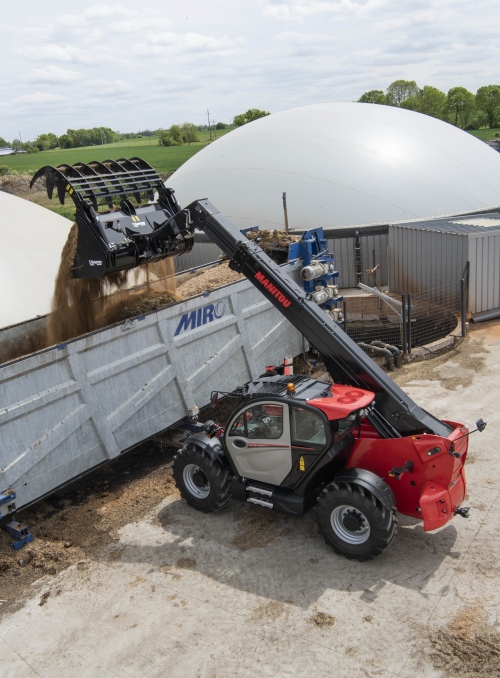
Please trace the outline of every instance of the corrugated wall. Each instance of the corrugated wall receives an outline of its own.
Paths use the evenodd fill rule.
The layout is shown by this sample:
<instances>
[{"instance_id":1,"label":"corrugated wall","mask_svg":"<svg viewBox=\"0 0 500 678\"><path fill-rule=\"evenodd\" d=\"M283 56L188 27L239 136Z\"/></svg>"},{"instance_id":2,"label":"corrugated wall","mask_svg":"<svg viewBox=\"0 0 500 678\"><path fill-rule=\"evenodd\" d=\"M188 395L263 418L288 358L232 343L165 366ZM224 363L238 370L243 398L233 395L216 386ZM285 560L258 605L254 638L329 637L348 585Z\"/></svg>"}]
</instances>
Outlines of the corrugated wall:
<instances>
[{"instance_id":1,"label":"corrugated wall","mask_svg":"<svg viewBox=\"0 0 500 678\"><path fill-rule=\"evenodd\" d=\"M495 309L500 307L500 232L481 234L468 234L469 244L470 278L469 297L469 310L473 314Z\"/></svg>"},{"instance_id":2,"label":"corrugated wall","mask_svg":"<svg viewBox=\"0 0 500 678\"><path fill-rule=\"evenodd\" d=\"M388 263L387 256L388 234L363 235L360 228L362 282L373 286L373 276L368 276L366 271L373 268L374 264L379 264L380 268L377 274L377 285L388 285ZM338 281L339 286L343 288L352 288L357 286L356 277L355 237L348 237L344 238L328 238L329 250L333 251L336 257L336 267L340 274Z\"/></svg>"},{"instance_id":3,"label":"corrugated wall","mask_svg":"<svg viewBox=\"0 0 500 678\"><path fill-rule=\"evenodd\" d=\"M389 230L389 256L390 260L389 275L389 288L392 293L417 293L454 285L461 279L468 257L468 239L466 234L461 234L431 231L403 226L391 226Z\"/></svg>"}]
</instances>

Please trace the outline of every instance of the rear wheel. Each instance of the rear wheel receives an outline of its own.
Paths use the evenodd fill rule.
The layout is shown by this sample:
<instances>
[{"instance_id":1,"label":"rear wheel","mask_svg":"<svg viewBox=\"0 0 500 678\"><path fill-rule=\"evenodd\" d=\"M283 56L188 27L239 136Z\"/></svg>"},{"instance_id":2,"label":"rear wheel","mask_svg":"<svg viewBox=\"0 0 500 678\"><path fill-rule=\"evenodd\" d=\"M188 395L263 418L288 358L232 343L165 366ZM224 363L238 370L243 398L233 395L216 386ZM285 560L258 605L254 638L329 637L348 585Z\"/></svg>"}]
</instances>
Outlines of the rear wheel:
<instances>
[{"instance_id":1,"label":"rear wheel","mask_svg":"<svg viewBox=\"0 0 500 678\"><path fill-rule=\"evenodd\" d=\"M215 512L225 508L230 498L230 476L228 470L218 461L214 459L201 448L193 444L189 444L180 450L174 459L173 470L174 479L182 497L195 509L205 512Z\"/></svg>"},{"instance_id":2,"label":"rear wheel","mask_svg":"<svg viewBox=\"0 0 500 678\"><path fill-rule=\"evenodd\" d=\"M319 531L325 537L325 542L331 546L336 553L361 561L369 560L381 554L390 544L397 532L397 522L394 508L387 509L369 492L358 485L347 483L338 484L332 481L322 492L317 503L317 520Z\"/></svg>"}]
</instances>

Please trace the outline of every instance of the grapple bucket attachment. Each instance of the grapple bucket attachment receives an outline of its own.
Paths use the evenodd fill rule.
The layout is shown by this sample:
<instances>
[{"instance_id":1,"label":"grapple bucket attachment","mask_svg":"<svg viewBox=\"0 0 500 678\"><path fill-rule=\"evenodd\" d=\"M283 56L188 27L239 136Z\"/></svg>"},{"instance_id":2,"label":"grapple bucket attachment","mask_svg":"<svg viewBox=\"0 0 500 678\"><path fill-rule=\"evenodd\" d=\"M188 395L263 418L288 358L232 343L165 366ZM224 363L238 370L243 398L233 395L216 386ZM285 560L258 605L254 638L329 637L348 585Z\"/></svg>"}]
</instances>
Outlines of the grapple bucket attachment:
<instances>
[{"instance_id":1,"label":"grapple bucket attachment","mask_svg":"<svg viewBox=\"0 0 500 678\"><path fill-rule=\"evenodd\" d=\"M193 245L193 229L189 223L187 212L182 211L171 189L167 189L155 169L142 159L136 157L131 159L96 161L71 165L64 164L57 167L46 166L37 171L31 182L30 187L41 177L45 177L48 197L52 198L55 189L62 205L67 194L72 198L76 207L76 222L78 226L77 248L72 271L73 278L97 278L190 251Z\"/></svg>"}]
</instances>

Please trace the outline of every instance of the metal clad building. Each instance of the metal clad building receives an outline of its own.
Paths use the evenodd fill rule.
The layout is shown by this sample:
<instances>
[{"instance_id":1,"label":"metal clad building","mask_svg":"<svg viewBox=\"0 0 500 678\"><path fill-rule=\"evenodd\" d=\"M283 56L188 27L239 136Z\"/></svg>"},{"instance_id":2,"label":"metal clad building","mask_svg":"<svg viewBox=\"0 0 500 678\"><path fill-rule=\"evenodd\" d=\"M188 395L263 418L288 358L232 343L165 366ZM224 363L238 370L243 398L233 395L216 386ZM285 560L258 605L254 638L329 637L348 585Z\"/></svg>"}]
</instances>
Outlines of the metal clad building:
<instances>
[{"instance_id":1,"label":"metal clad building","mask_svg":"<svg viewBox=\"0 0 500 678\"><path fill-rule=\"evenodd\" d=\"M500 307L500 212L451 217L391 225L389 231L389 288L392 293L411 293L428 292L457 284L462 277L466 264L470 261L469 284L469 311L473 315Z\"/></svg>"}]
</instances>

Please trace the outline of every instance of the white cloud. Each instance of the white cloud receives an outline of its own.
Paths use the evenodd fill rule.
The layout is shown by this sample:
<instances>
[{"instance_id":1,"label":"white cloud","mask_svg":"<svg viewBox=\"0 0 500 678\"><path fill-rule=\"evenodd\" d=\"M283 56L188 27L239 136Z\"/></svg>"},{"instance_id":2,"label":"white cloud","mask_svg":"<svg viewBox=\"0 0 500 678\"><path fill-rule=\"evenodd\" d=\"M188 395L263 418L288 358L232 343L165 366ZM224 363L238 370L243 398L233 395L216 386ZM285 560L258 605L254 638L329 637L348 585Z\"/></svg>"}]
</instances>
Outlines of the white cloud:
<instances>
[{"instance_id":1,"label":"white cloud","mask_svg":"<svg viewBox=\"0 0 500 678\"><path fill-rule=\"evenodd\" d=\"M340 0L334 1L308 0L277 0L274 2L267 2L264 7L264 16L287 21L300 21L316 15L323 15L328 14L339 15L345 13L357 13L365 6L375 6L381 3L373 0Z\"/></svg>"},{"instance_id":2,"label":"white cloud","mask_svg":"<svg viewBox=\"0 0 500 678\"><path fill-rule=\"evenodd\" d=\"M24 45L17 50L18 54L27 58L39 61L47 60L65 63L76 61L81 53L80 48L67 46L63 47L54 43L51 43L43 45Z\"/></svg>"},{"instance_id":3,"label":"white cloud","mask_svg":"<svg viewBox=\"0 0 500 678\"><path fill-rule=\"evenodd\" d=\"M22 126L24 139L51 130L60 135L66 128L104 125L123 130L163 127L181 121L205 122L207 106L215 119L225 121L252 106L273 111L324 101L357 100L366 89L385 89L395 78L415 79L420 86L433 85L444 91L461 84L474 91L482 85L498 81L500 7L495 0L421 0L239 0L184 0L180 3L166 3L162 0L114 0L99 4L96 0L77 8L62 0L50 0L50 14L40 0L28 0L19 8L7 2L3 17L10 30L4 32L0 46L0 86L3 103L0 135L10 139ZM109 104L113 97L120 105Z\"/></svg>"},{"instance_id":4,"label":"white cloud","mask_svg":"<svg viewBox=\"0 0 500 678\"><path fill-rule=\"evenodd\" d=\"M37 91L37 92L26 94L13 99L13 104L32 105L40 105L58 103L68 100L65 95L60 95L44 92Z\"/></svg>"},{"instance_id":5,"label":"white cloud","mask_svg":"<svg viewBox=\"0 0 500 678\"><path fill-rule=\"evenodd\" d=\"M61 68L54 65L48 65L46 66L33 69L30 73L26 75L26 80L30 82L37 83L61 84L74 82L81 77L81 72Z\"/></svg>"}]
</instances>

